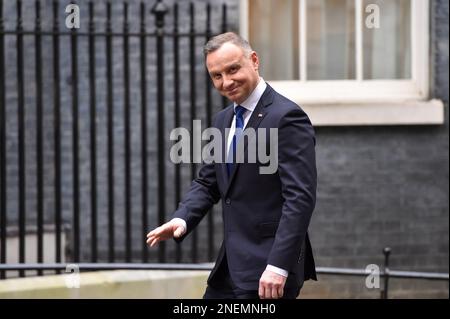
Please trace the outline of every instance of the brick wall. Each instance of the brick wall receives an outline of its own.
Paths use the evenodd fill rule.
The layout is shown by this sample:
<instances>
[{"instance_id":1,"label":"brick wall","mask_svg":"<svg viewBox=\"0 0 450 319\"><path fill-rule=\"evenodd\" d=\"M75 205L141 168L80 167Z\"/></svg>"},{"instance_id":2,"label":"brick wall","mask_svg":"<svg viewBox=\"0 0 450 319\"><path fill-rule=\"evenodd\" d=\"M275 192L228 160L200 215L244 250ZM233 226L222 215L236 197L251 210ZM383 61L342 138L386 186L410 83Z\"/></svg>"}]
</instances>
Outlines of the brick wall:
<instances>
[{"instance_id":1,"label":"brick wall","mask_svg":"<svg viewBox=\"0 0 450 319\"><path fill-rule=\"evenodd\" d=\"M445 105L445 124L441 126L349 127L317 127L318 199L310 230L312 243L317 260L319 266L363 268L372 263L383 265L382 247L388 246L392 248L390 263L391 269L439 272L448 272L449 235L449 132L448 109L449 94L448 53L448 1L431 1L431 76L433 84L430 97L443 100ZM448 296L448 283L435 284L425 281L398 281L391 287L393 295L405 297L419 296L418 291L423 291L422 297ZM348 288L356 279L344 281L335 277L323 276L329 284L328 291L334 291L334 296L339 296L341 289L348 290L345 295L354 296L354 290ZM436 286L440 286L444 290L433 295Z\"/></svg>"}]
</instances>

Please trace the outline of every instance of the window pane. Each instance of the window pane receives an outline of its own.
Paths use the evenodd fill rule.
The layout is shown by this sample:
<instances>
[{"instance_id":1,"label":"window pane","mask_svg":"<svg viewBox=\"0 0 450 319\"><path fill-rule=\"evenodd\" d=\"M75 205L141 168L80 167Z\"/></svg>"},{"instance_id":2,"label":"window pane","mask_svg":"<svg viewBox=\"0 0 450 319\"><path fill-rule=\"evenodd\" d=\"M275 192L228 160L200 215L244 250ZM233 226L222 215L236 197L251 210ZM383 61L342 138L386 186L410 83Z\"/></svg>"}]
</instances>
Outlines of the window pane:
<instances>
[{"instance_id":1,"label":"window pane","mask_svg":"<svg viewBox=\"0 0 450 319\"><path fill-rule=\"evenodd\" d=\"M355 15L354 0L308 0L307 5L307 80L326 80L349 79L355 79Z\"/></svg>"},{"instance_id":2,"label":"window pane","mask_svg":"<svg viewBox=\"0 0 450 319\"><path fill-rule=\"evenodd\" d=\"M366 24L366 19L371 13L364 13L363 41L364 43L364 79L400 79L411 78L411 37L410 22L411 11L410 0L391 0L387 1L377 0L364 0L364 8L370 4L378 5L380 14L379 24L379 28L368 28Z\"/></svg>"},{"instance_id":3,"label":"window pane","mask_svg":"<svg viewBox=\"0 0 450 319\"><path fill-rule=\"evenodd\" d=\"M298 4L298 0L249 0L249 37L252 47L258 54L260 58L260 74L267 80L295 80L299 79L299 63Z\"/></svg>"}]
</instances>

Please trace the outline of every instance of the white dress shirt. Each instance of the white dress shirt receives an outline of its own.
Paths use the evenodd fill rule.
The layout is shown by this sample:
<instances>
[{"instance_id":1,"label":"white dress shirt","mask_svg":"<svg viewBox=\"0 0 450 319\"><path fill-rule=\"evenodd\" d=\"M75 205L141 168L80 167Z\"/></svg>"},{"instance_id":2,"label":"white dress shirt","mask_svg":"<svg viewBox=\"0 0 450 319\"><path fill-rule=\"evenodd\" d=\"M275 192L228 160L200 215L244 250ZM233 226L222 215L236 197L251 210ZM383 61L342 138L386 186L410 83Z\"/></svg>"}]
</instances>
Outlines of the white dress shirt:
<instances>
[{"instance_id":1,"label":"white dress shirt","mask_svg":"<svg viewBox=\"0 0 450 319\"><path fill-rule=\"evenodd\" d=\"M256 87L247 99L243 102L240 105L246 109L246 111L243 115L244 123L244 130L256 106L264 92L267 86L267 85L263 78L260 79ZM230 148L236 127L236 117L234 114L230 130L227 139L227 143L226 154L228 157L228 151ZM288 271L271 265L267 265L266 270L271 271L285 277L289 276L288 275ZM184 219L178 218L174 218L173 221L179 222L184 228L183 235L186 231L187 225ZM234 102L234 109L239 105L235 103Z\"/></svg>"},{"instance_id":2,"label":"white dress shirt","mask_svg":"<svg viewBox=\"0 0 450 319\"><path fill-rule=\"evenodd\" d=\"M266 82L261 78L260 79L257 86L246 100L240 104L240 105L246 109L245 113L243 114L244 124L244 130L257 104L264 92L267 86ZM233 118L228 136L227 137L227 141L226 156L228 156L228 152L230 148L232 141L236 128L236 117L234 114ZM234 102L234 109L239 105Z\"/></svg>"}]
</instances>

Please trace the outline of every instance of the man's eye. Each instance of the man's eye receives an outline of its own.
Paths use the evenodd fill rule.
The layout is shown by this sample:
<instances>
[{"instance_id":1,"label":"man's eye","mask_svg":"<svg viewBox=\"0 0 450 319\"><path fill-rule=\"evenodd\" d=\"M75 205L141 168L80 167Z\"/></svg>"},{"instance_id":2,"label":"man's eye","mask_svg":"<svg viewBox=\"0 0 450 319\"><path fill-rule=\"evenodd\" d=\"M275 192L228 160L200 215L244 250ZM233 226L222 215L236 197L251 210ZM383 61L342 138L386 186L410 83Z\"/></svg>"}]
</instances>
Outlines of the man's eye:
<instances>
[{"instance_id":1,"label":"man's eye","mask_svg":"<svg viewBox=\"0 0 450 319\"><path fill-rule=\"evenodd\" d=\"M233 67L232 68L231 67L229 71L231 72L229 73L236 73L238 69L237 67Z\"/></svg>"},{"instance_id":2,"label":"man's eye","mask_svg":"<svg viewBox=\"0 0 450 319\"><path fill-rule=\"evenodd\" d=\"M217 80L221 78L221 75L219 74L217 74L212 77Z\"/></svg>"}]
</instances>

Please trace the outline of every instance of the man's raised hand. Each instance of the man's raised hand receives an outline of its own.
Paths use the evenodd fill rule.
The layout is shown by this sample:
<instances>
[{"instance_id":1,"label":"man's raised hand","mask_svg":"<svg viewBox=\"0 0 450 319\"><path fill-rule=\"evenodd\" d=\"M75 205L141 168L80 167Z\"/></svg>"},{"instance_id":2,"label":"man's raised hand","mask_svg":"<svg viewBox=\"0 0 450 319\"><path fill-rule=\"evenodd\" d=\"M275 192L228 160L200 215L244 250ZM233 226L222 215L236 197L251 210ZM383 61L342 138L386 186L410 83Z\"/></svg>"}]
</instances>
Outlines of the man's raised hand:
<instances>
[{"instance_id":1,"label":"man's raised hand","mask_svg":"<svg viewBox=\"0 0 450 319\"><path fill-rule=\"evenodd\" d=\"M172 219L172 220L156 228L148 233L146 243L152 247L160 241L166 240L173 237L178 238L182 236L186 231L185 227L182 222L176 219Z\"/></svg>"}]
</instances>

